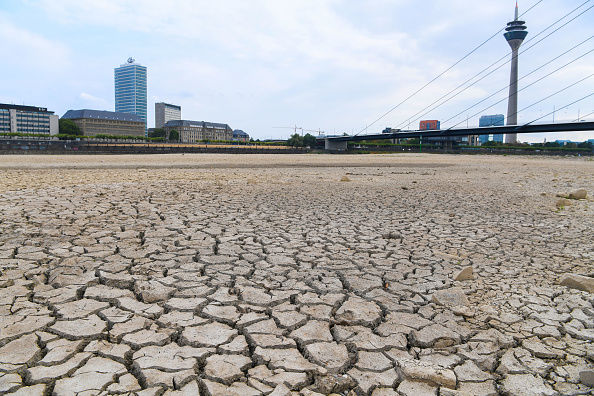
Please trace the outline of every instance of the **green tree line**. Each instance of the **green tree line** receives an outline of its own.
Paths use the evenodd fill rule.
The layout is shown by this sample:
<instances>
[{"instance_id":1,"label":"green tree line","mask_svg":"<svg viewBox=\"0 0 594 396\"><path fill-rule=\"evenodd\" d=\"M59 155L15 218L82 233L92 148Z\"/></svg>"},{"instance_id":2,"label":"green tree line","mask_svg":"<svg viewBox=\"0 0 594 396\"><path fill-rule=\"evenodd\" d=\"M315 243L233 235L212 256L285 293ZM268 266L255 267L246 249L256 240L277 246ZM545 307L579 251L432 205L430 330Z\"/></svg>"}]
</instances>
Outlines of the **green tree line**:
<instances>
[{"instance_id":1,"label":"green tree line","mask_svg":"<svg viewBox=\"0 0 594 396\"><path fill-rule=\"evenodd\" d=\"M302 136L295 132L287 141L287 146L294 147L305 147L316 148L316 138L312 135L308 133L306 135Z\"/></svg>"}]
</instances>

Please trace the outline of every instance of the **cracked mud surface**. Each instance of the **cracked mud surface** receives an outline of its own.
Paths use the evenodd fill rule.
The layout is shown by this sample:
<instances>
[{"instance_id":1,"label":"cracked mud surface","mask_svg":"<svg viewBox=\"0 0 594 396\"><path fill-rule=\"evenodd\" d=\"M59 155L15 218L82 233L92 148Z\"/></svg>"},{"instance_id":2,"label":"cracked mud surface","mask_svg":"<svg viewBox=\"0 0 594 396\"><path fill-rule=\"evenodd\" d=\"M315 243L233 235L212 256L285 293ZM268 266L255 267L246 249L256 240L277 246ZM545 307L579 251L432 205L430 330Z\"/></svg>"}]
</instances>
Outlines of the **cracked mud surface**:
<instances>
[{"instance_id":1,"label":"cracked mud surface","mask_svg":"<svg viewBox=\"0 0 594 396\"><path fill-rule=\"evenodd\" d=\"M313 155L18 156L0 156L0 394L31 395L378 395L591 395L594 381L594 294L559 285L564 273L592 275L594 250L594 161L578 158L411 155L345 156ZM556 208L557 195L578 188L587 189L589 197Z\"/></svg>"}]
</instances>

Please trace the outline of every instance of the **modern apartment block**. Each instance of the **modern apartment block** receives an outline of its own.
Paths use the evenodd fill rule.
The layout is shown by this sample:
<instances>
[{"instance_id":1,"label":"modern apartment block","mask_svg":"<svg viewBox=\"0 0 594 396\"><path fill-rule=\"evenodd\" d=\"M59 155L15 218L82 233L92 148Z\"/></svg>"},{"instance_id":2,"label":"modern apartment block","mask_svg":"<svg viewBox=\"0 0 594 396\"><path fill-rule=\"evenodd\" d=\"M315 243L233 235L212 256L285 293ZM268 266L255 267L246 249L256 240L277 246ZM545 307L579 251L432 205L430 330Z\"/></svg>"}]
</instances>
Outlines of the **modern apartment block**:
<instances>
[{"instance_id":1,"label":"modern apartment block","mask_svg":"<svg viewBox=\"0 0 594 396\"><path fill-rule=\"evenodd\" d=\"M129 113L138 115L146 125L147 119L147 68L137 63L130 57L127 62L119 67L114 69L115 89L115 111L118 113Z\"/></svg>"},{"instance_id":2,"label":"modern apartment block","mask_svg":"<svg viewBox=\"0 0 594 396\"><path fill-rule=\"evenodd\" d=\"M162 128L168 121L177 120L181 120L181 106L161 102L159 103L155 103L155 128Z\"/></svg>"},{"instance_id":3,"label":"modern apartment block","mask_svg":"<svg viewBox=\"0 0 594 396\"><path fill-rule=\"evenodd\" d=\"M505 126L505 118L503 114L497 114L495 115L486 115L482 116L479 120L479 127L500 126ZM492 141L499 142L503 143L504 139L503 134L492 134L488 135L479 135L479 141L481 145L488 141Z\"/></svg>"},{"instance_id":4,"label":"modern apartment block","mask_svg":"<svg viewBox=\"0 0 594 396\"><path fill-rule=\"evenodd\" d=\"M163 128L169 136L170 131L175 130L179 132L179 138L180 142L189 143L195 143L205 139L212 140L227 140L229 141L233 139L233 130L228 124L213 123L201 121L179 120L173 120L166 123Z\"/></svg>"},{"instance_id":5,"label":"modern apartment block","mask_svg":"<svg viewBox=\"0 0 594 396\"><path fill-rule=\"evenodd\" d=\"M102 134L107 135L132 136L145 136L145 122L139 116L135 114L83 109L84 110L70 110L65 113L62 118L71 119L80 129L84 136L94 136Z\"/></svg>"},{"instance_id":6,"label":"modern apartment block","mask_svg":"<svg viewBox=\"0 0 594 396\"><path fill-rule=\"evenodd\" d=\"M55 135L59 133L59 124L58 116L53 112L41 107L6 104L0 104L0 133L19 133L38 134Z\"/></svg>"}]
</instances>

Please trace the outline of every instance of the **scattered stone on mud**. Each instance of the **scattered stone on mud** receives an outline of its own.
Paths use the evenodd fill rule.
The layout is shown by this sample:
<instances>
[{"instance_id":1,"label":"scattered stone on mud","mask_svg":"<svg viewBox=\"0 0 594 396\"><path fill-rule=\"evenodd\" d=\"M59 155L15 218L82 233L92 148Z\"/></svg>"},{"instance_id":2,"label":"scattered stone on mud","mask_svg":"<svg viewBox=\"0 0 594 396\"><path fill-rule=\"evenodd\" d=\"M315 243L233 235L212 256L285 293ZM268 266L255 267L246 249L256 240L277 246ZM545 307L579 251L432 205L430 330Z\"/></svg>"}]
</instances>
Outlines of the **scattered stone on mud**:
<instances>
[{"instance_id":1,"label":"scattered stone on mud","mask_svg":"<svg viewBox=\"0 0 594 396\"><path fill-rule=\"evenodd\" d=\"M588 194L586 189L575 189L571 191L570 191L566 198L579 200L582 199L586 199Z\"/></svg>"},{"instance_id":2,"label":"scattered stone on mud","mask_svg":"<svg viewBox=\"0 0 594 396\"><path fill-rule=\"evenodd\" d=\"M561 278L559 282L560 285L569 287L570 288L585 291L590 293L594 293L594 278L577 274L564 274Z\"/></svg>"},{"instance_id":3,"label":"scattered stone on mud","mask_svg":"<svg viewBox=\"0 0 594 396\"><path fill-rule=\"evenodd\" d=\"M558 199L555 204L557 208L561 209L565 207L571 206L574 204L572 200L564 198L560 198L562 199Z\"/></svg>"},{"instance_id":4,"label":"scattered stone on mud","mask_svg":"<svg viewBox=\"0 0 594 396\"><path fill-rule=\"evenodd\" d=\"M456 281L461 281L470 280L474 279L474 273L473 268L472 266L468 266L459 271L454 274L453 279Z\"/></svg>"},{"instance_id":5,"label":"scattered stone on mud","mask_svg":"<svg viewBox=\"0 0 594 396\"><path fill-rule=\"evenodd\" d=\"M443 290L436 291L432 296L431 301L441 305L445 305L450 307L465 306L469 305L468 299L462 289L456 287L451 289Z\"/></svg>"}]
</instances>

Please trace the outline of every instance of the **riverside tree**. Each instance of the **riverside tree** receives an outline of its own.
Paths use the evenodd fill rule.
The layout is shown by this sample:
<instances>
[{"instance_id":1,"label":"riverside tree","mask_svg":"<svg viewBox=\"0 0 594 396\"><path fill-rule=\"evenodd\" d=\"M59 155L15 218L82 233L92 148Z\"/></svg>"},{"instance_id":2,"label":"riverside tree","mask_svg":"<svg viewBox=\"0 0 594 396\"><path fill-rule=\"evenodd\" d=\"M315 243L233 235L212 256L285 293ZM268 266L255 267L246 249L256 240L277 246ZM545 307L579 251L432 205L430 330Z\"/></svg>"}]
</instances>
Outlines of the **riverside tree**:
<instances>
[{"instance_id":1,"label":"riverside tree","mask_svg":"<svg viewBox=\"0 0 594 396\"><path fill-rule=\"evenodd\" d=\"M83 134L79 127L70 119L65 118L61 118L59 121L59 134L78 136L82 136Z\"/></svg>"},{"instance_id":2,"label":"riverside tree","mask_svg":"<svg viewBox=\"0 0 594 396\"><path fill-rule=\"evenodd\" d=\"M295 133L288 139L287 144L288 146L295 147L302 147L303 145L303 137L301 136L297 133Z\"/></svg>"},{"instance_id":3,"label":"riverside tree","mask_svg":"<svg viewBox=\"0 0 594 396\"><path fill-rule=\"evenodd\" d=\"M176 130L174 129L170 131L169 136L169 140L172 141L178 141L179 139L179 132Z\"/></svg>"},{"instance_id":4,"label":"riverside tree","mask_svg":"<svg viewBox=\"0 0 594 396\"><path fill-rule=\"evenodd\" d=\"M316 137L308 133L303 137L303 146L306 147L315 148L316 146Z\"/></svg>"},{"instance_id":5,"label":"riverside tree","mask_svg":"<svg viewBox=\"0 0 594 396\"><path fill-rule=\"evenodd\" d=\"M152 131L148 133L149 137L153 138L160 137L165 137L166 135L166 131L162 128L156 128Z\"/></svg>"}]
</instances>

